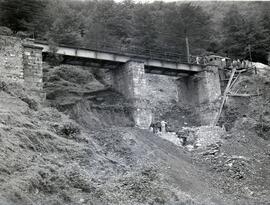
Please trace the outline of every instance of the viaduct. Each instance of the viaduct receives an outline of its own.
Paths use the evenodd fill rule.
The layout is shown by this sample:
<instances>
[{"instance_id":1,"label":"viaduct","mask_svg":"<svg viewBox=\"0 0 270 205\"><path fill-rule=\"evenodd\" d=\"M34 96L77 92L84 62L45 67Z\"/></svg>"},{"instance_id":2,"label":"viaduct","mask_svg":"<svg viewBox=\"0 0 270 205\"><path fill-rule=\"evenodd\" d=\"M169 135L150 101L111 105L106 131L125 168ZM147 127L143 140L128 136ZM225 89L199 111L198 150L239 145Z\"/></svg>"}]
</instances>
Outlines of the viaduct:
<instances>
[{"instance_id":1,"label":"viaduct","mask_svg":"<svg viewBox=\"0 0 270 205\"><path fill-rule=\"evenodd\" d=\"M177 59L162 58L156 56L152 57L124 52L117 52L95 49L77 48L61 45L56 48L55 53L62 56L64 63L77 65L79 63L86 66L98 66L101 68L108 68L112 70L113 88L124 95L134 106L133 117L136 126L143 128L147 128L151 122L152 118L152 113L145 98L146 93L148 92L147 85L145 78L145 73L149 73L173 76L180 76L177 82L179 103L182 104L196 107L209 104L217 100L221 94L218 71L218 67L214 65L205 65L182 63ZM23 83L31 94L41 101L45 101L45 95L43 91L43 84L42 80L43 76L42 65L44 60L46 60L46 55L52 52L48 44L43 42L28 39L24 40L14 37L0 36L0 73L9 80Z\"/></svg>"}]
</instances>

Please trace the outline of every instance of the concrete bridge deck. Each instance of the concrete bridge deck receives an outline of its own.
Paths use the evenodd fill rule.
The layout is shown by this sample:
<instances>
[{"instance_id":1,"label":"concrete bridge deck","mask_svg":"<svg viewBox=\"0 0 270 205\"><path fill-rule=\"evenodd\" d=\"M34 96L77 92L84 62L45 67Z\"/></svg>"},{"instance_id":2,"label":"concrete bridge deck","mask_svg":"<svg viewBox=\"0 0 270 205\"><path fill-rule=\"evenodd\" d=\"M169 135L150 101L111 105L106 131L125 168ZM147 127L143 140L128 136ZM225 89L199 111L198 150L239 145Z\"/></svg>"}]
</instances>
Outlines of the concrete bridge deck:
<instances>
[{"instance_id":1,"label":"concrete bridge deck","mask_svg":"<svg viewBox=\"0 0 270 205\"><path fill-rule=\"evenodd\" d=\"M203 66L198 64L181 63L181 59L177 60L164 59L156 57L149 57L142 55L138 54L124 53L117 53L117 52L93 49L79 48L74 47L65 45L61 45L56 48L56 53L63 56L71 62L77 60L81 61L89 59L109 62L110 63L114 63L123 64L131 60L135 60L144 63L146 72L153 73L168 75L177 75L177 73L195 73L199 72L203 70ZM45 42L39 41L34 41L34 45L42 48L42 53L51 53L49 45Z\"/></svg>"}]
</instances>

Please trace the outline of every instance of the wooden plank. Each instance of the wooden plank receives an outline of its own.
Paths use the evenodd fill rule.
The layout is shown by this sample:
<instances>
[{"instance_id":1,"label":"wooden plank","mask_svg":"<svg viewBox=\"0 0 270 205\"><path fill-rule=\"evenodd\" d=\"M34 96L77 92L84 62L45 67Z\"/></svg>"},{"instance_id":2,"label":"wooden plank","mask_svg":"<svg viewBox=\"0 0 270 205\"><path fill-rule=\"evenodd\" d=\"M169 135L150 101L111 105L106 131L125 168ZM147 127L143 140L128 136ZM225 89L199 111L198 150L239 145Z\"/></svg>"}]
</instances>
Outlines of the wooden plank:
<instances>
[{"instance_id":1,"label":"wooden plank","mask_svg":"<svg viewBox=\"0 0 270 205\"><path fill-rule=\"evenodd\" d=\"M227 96L234 97L250 97L259 96L263 94L229 94L231 93L227 94Z\"/></svg>"},{"instance_id":2,"label":"wooden plank","mask_svg":"<svg viewBox=\"0 0 270 205\"><path fill-rule=\"evenodd\" d=\"M227 99L227 94L229 91L231 84L232 81L235 73L236 72L236 68L233 68L232 73L231 73L229 81L223 94L222 104L221 105L219 111L215 120L214 120L212 125L215 126L216 126L219 120L223 107Z\"/></svg>"}]
</instances>

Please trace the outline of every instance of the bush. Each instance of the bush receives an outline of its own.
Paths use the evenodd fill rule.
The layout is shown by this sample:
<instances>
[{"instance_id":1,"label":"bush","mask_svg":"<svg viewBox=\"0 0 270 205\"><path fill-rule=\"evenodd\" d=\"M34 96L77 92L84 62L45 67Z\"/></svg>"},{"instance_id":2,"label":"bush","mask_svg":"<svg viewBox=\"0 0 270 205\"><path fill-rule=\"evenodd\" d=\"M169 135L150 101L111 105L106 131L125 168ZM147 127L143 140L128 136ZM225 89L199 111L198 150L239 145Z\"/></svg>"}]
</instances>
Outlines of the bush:
<instances>
[{"instance_id":1,"label":"bush","mask_svg":"<svg viewBox=\"0 0 270 205\"><path fill-rule=\"evenodd\" d=\"M80 84L84 84L88 83L88 82L93 80L93 77L91 73L90 72L77 67L63 66L62 66L55 71L55 75L59 76L63 79L70 82Z\"/></svg>"},{"instance_id":2,"label":"bush","mask_svg":"<svg viewBox=\"0 0 270 205\"><path fill-rule=\"evenodd\" d=\"M25 96L23 97L19 97L21 100L28 104L29 108L34 110L37 111L38 109L38 104L35 100L28 97L29 96Z\"/></svg>"},{"instance_id":3,"label":"bush","mask_svg":"<svg viewBox=\"0 0 270 205\"><path fill-rule=\"evenodd\" d=\"M12 30L7 27L0 26L0 35L12 36L11 35L13 34Z\"/></svg>"},{"instance_id":4,"label":"bush","mask_svg":"<svg viewBox=\"0 0 270 205\"><path fill-rule=\"evenodd\" d=\"M6 82L2 81L0 81L0 90L6 92L8 91L8 86Z\"/></svg>"},{"instance_id":5,"label":"bush","mask_svg":"<svg viewBox=\"0 0 270 205\"><path fill-rule=\"evenodd\" d=\"M75 124L70 122L70 123L62 125L61 127L60 125L60 128L58 132L58 134L63 136L67 138L75 138L79 133L80 135L80 128Z\"/></svg>"},{"instance_id":6,"label":"bush","mask_svg":"<svg viewBox=\"0 0 270 205\"><path fill-rule=\"evenodd\" d=\"M22 38L22 39L27 38L31 36L32 35L26 32L20 31L16 33L16 36Z\"/></svg>"}]
</instances>

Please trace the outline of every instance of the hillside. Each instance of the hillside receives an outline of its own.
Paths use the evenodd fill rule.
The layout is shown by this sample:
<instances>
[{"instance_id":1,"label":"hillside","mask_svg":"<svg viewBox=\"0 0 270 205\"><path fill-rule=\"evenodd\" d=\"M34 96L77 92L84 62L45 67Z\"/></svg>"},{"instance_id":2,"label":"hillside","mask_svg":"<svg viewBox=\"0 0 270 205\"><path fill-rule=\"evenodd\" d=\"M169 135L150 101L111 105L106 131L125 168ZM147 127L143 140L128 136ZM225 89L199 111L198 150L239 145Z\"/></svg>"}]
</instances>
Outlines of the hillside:
<instances>
[{"instance_id":1,"label":"hillside","mask_svg":"<svg viewBox=\"0 0 270 205\"><path fill-rule=\"evenodd\" d=\"M256 76L248 74L241 79L234 89L252 93L258 88L262 95L257 98L244 98L239 101L234 98L230 100L223 118L227 132L220 128L198 127L183 129L189 143L194 149L178 146L151 133L147 130L140 130L132 127L132 121L128 121L128 112L124 112L129 105L119 108L120 104L125 105L125 100L114 91L106 87L106 82L97 77L96 73L83 70L79 67L69 74L62 75L61 68L48 69L45 76L45 89L49 96L49 103L59 109L43 105L36 106L29 96L23 95L24 91L23 86L15 84L10 84L3 80L1 84L0 103L1 118L0 135L1 148L0 155L0 205L19 205L38 204L42 205L83 204L95 205L102 204L167 204L175 205L180 204L248 204L270 204L270 185L268 180L270 176L269 115L269 80L266 75L269 71ZM175 112L166 117L176 120ZM73 72L78 73L70 78L65 78ZM87 78L87 82L82 81Z\"/></svg>"},{"instance_id":2,"label":"hillside","mask_svg":"<svg viewBox=\"0 0 270 205\"><path fill-rule=\"evenodd\" d=\"M54 44L64 44L72 46L99 49L106 48L115 51L132 47L139 53L146 53L150 50L158 55L168 53L178 53L186 59L186 47L185 38L189 37L190 55L205 55L216 53L234 58L250 58L247 48L251 46L252 60L268 64L270 38L269 13L270 5L269 1L202 1L163 1L113 1L107 0L103 1L53 0L42 1L38 0L1 0L0 5L0 34L12 34L23 37L29 37L48 41Z\"/></svg>"},{"instance_id":3,"label":"hillside","mask_svg":"<svg viewBox=\"0 0 270 205\"><path fill-rule=\"evenodd\" d=\"M184 151L146 131L130 128L109 128L92 131L79 125L55 109L42 107L35 111L29 108L27 104L15 97L2 91L0 97L13 98L12 109L4 109L6 105L1 101L1 151L0 160L1 164L0 175L1 185L0 189L1 203L6 205L13 204L99 204L177 204L185 203L210 204L217 200L222 202L217 192L208 185L203 176L207 177L208 173L199 174L200 168L194 166ZM10 91L9 86L5 91Z\"/></svg>"}]
</instances>

